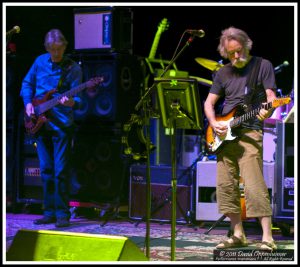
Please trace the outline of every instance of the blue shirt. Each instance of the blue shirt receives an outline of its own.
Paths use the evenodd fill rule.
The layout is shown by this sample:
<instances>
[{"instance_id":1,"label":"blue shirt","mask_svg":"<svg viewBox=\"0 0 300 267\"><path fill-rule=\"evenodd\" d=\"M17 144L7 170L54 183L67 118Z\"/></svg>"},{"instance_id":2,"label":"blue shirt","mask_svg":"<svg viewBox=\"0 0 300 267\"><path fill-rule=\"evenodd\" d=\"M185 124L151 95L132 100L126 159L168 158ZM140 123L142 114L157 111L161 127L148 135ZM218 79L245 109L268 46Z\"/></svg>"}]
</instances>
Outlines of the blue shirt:
<instances>
[{"instance_id":1,"label":"blue shirt","mask_svg":"<svg viewBox=\"0 0 300 267\"><path fill-rule=\"evenodd\" d=\"M23 99L25 107L28 103L32 103L33 98L42 99L46 93L53 89L57 88L59 83L62 72L62 68L59 64L52 61L49 53L45 53L37 57L26 76L23 80L20 94ZM69 107L59 104L47 111L46 116L49 120L46 124L47 129L55 129L72 126L74 120L73 115L73 108L77 108L80 106L81 101L80 94L73 96L75 103L73 107ZM54 93L53 97L57 96L64 92L76 87L82 83L82 71L79 65L73 61L69 59L71 66L59 91ZM63 61L67 59L65 56Z\"/></svg>"}]
</instances>

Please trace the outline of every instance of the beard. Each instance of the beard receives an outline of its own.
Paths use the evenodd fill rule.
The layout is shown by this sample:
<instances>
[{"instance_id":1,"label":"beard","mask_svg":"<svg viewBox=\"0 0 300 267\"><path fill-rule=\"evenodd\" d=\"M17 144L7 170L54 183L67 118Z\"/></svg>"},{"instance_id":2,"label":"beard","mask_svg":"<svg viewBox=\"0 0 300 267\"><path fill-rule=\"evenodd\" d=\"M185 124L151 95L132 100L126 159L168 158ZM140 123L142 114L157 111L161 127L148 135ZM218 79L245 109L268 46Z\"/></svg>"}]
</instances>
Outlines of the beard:
<instances>
[{"instance_id":1,"label":"beard","mask_svg":"<svg viewBox=\"0 0 300 267\"><path fill-rule=\"evenodd\" d=\"M243 55L243 56L237 59L235 59L232 61L232 65L237 68L242 68L246 65L248 61L248 57L247 55Z\"/></svg>"}]
</instances>

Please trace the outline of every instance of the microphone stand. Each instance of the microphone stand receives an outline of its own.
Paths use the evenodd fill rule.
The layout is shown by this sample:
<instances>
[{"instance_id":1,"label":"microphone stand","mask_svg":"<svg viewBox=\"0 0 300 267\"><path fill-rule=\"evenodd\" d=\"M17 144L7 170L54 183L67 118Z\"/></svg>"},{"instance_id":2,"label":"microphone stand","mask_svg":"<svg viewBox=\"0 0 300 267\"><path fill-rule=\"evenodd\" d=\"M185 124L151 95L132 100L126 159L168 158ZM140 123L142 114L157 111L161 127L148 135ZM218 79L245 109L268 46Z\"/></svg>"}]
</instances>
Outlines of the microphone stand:
<instances>
[{"instance_id":1,"label":"microphone stand","mask_svg":"<svg viewBox=\"0 0 300 267\"><path fill-rule=\"evenodd\" d=\"M150 227L151 205L151 187L150 164L150 112L148 100L149 95L152 93L155 87L156 83L154 82L153 84L146 92L141 98L135 107L135 110L138 111L143 104L143 108L145 119L144 119L146 127L146 149L147 157L146 180L146 242L146 256L150 259ZM171 236L171 260L175 261L175 242L176 220L176 188L177 184L176 177L176 161L175 157L172 157L172 203ZM170 61L168 65L161 74L159 78L163 77L177 59L187 47L191 44L194 39L195 35L192 35L188 40L184 46L174 58ZM171 144L175 143L174 133L170 136L172 137ZM171 145L172 149L172 156L175 151L173 145ZM176 122L172 125L176 127Z\"/></svg>"},{"instance_id":2,"label":"microphone stand","mask_svg":"<svg viewBox=\"0 0 300 267\"><path fill-rule=\"evenodd\" d=\"M146 235L145 239L146 247L146 256L149 260L150 258L150 227L151 205L151 185L150 164L150 143L151 145L150 136L150 113L151 111L149 105L149 101L148 97L153 89L154 87L154 83L143 96L135 107L135 110L138 111L142 103L143 108L142 109L144 113L144 123L146 127L145 141L146 147L146 157L147 161L146 168Z\"/></svg>"}]
</instances>

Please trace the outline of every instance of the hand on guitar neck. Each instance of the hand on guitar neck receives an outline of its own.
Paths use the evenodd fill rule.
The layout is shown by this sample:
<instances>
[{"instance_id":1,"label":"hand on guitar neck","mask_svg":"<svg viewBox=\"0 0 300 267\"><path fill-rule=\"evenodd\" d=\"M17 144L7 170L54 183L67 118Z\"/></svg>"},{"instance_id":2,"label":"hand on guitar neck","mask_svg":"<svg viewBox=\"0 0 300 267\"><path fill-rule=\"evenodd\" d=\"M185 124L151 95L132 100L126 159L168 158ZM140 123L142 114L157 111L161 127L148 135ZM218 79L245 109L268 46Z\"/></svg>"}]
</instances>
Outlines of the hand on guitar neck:
<instances>
[{"instance_id":1,"label":"hand on guitar neck","mask_svg":"<svg viewBox=\"0 0 300 267\"><path fill-rule=\"evenodd\" d=\"M64 96L60 99L59 103L60 101L60 104L65 105L63 106L73 107L75 103L74 99L72 98L74 97L70 97Z\"/></svg>"}]
</instances>

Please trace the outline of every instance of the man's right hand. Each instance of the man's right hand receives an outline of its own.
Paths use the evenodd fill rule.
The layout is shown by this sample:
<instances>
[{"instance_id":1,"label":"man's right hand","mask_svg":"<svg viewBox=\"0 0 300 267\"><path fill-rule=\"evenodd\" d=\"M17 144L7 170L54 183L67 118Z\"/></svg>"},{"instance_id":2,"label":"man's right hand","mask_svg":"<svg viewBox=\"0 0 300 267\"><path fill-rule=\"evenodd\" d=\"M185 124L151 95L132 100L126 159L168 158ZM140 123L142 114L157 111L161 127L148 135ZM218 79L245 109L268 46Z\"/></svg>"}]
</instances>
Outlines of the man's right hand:
<instances>
[{"instance_id":1,"label":"man's right hand","mask_svg":"<svg viewBox=\"0 0 300 267\"><path fill-rule=\"evenodd\" d=\"M216 121L212 124L212 128L213 128L215 133L219 136L223 136L226 135L227 131L228 128L227 123L226 121Z\"/></svg>"},{"instance_id":2,"label":"man's right hand","mask_svg":"<svg viewBox=\"0 0 300 267\"><path fill-rule=\"evenodd\" d=\"M26 115L29 117L32 117L30 116L34 115L34 107L32 103L28 103L25 108Z\"/></svg>"}]
</instances>

